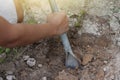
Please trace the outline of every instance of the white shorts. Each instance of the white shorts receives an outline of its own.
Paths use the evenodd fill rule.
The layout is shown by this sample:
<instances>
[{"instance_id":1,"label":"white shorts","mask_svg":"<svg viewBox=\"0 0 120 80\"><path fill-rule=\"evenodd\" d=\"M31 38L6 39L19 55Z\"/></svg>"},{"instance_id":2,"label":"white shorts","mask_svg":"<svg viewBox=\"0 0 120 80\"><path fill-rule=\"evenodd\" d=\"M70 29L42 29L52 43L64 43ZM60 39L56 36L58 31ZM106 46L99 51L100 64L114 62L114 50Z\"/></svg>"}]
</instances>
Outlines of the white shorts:
<instances>
[{"instance_id":1,"label":"white shorts","mask_svg":"<svg viewBox=\"0 0 120 80\"><path fill-rule=\"evenodd\" d=\"M16 8L14 2L14 0L0 0L0 16L1 16L7 20L8 22L13 23L17 23L17 15Z\"/></svg>"}]
</instances>

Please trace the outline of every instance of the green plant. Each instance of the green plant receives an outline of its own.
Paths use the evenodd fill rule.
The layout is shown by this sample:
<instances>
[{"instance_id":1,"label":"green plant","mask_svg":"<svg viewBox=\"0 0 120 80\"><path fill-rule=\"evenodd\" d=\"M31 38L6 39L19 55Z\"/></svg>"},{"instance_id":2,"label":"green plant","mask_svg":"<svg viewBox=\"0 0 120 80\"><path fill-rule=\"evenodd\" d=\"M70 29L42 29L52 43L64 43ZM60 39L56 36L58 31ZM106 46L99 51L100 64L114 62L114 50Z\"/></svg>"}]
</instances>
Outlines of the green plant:
<instances>
[{"instance_id":1,"label":"green plant","mask_svg":"<svg viewBox=\"0 0 120 80\"><path fill-rule=\"evenodd\" d=\"M8 48L4 48L0 47L0 63L3 63L5 61L6 55L6 54L10 52L10 49Z\"/></svg>"},{"instance_id":2,"label":"green plant","mask_svg":"<svg viewBox=\"0 0 120 80\"><path fill-rule=\"evenodd\" d=\"M82 27L84 18L87 13L85 10L81 10L76 18L78 22L75 23L75 27L77 27L81 28Z\"/></svg>"},{"instance_id":3,"label":"green plant","mask_svg":"<svg viewBox=\"0 0 120 80\"><path fill-rule=\"evenodd\" d=\"M13 54L17 54L17 52L18 52L16 48L11 49L9 48L4 48L0 47L0 63L4 63L2 62L6 61L6 56L9 56L12 51Z\"/></svg>"},{"instance_id":4,"label":"green plant","mask_svg":"<svg viewBox=\"0 0 120 80\"><path fill-rule=\"evenodd\" d=\"M4 48L0 47L0 54L4 53L8 53L12 50L9 48Z\"/></svg>"}]
</instances>

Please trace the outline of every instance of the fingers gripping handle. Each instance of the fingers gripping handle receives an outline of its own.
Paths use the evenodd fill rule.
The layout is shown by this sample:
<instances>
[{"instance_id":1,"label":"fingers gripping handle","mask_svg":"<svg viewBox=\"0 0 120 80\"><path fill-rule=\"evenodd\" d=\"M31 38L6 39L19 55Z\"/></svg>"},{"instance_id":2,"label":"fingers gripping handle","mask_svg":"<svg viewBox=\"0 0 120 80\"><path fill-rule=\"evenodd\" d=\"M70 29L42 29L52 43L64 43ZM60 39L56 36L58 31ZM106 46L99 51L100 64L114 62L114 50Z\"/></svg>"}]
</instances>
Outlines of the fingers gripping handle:
<instances>
[{"instance_id":1,"label":"fingers gripping handle","mask_svg":"<svg viewBox=\"0 0 120 80\"><path fill-rule=\"evenodd\" d=\"M70 44L68 39L67 34L63 33L65 34L63 34L60 36L63 44L64 46L64 47L66 54L70 53L71 54L75 57L75 56L72 51ZM55 1L56 0L49 0L50 5L52 10L52 12L59 12L59 10Z\"/></svg>"}]
</instances>

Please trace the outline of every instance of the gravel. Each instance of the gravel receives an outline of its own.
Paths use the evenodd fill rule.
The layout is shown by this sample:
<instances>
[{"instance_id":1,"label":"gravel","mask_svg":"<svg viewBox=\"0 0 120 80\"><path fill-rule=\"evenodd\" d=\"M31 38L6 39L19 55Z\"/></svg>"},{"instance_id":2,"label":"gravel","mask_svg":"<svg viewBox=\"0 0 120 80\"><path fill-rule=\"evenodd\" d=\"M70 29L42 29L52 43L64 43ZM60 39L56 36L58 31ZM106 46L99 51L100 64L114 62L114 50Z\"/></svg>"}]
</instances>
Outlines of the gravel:
<instances>
[{"instance_id":1,"label":"gravel","mask_svg":"<svg viewBox=\"0 0 120 80\"><path fill-rule=\"evenodd\" d=\"M29 58L26 63L27 63L28 66L31 67L35 66L36 62L37 61L33 58Z\"/></svg>"}]
</instances>

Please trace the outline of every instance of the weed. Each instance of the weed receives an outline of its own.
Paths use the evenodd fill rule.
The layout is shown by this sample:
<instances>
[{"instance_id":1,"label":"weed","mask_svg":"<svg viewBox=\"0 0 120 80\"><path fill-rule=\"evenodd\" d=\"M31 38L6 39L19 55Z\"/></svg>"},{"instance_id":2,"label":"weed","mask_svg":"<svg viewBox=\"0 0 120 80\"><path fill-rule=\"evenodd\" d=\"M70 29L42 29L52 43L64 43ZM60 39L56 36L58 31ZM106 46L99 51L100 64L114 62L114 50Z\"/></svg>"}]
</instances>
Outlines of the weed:
<instances>
[{"instance_id":1,"label":"weed","mask_svg":"<svg viewBox=\"0 0 120 80\"><path fill-rule=\"evenodd\" d=\"M8 57L10 53L13 52L14 54L18 54L16 53L18 52L16 48L11 49L9 48L4 48L0 47L0 63L3 63L6 59L7 55Z\"/></svg>"}]
</instances>

